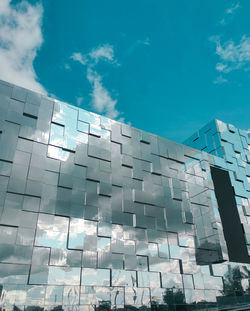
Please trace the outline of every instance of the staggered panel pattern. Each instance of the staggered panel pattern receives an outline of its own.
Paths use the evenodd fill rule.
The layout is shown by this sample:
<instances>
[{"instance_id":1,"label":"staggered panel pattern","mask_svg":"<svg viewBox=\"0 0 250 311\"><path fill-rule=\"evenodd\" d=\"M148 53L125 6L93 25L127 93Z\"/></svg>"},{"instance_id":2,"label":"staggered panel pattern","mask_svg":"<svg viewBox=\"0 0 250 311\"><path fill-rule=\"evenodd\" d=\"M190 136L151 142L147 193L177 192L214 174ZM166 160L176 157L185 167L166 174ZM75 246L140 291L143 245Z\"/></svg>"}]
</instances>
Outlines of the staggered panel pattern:
<instances>
[{"instance_id":1,"label":"staggered panel pattern","mask_svg":"<svg viewBox=\"0 0 250 311\"><path fill-rule=\"evenodd\" d=\"M210 166L219 161L221 166L225 165L222 159L136 129L126 125L6 83L1 81L0 87L0 307L4 310L84 310L133 309L194 310L205 309L218 310L221 306L248 303L249 279L249 266L228 262L227 250L210 173Z\"/></svg>"},{"instance_id":2,"label":"staggered panel pattern","mask_svg":"<svg viewBox=\"0 0 250 311\"><path fill-rule=\"evenodd\" d=\"M229 171L231 182L234 189L238 212L244 230L246 246L250 255L250 137L248 132L243 130L238 129L231 125L218 120L214 120L197 132L184 142L186 145L217 155L226 161L221 161L217 158L215 158L215 164L220 166Z\"/></svg>"}]
</instances>

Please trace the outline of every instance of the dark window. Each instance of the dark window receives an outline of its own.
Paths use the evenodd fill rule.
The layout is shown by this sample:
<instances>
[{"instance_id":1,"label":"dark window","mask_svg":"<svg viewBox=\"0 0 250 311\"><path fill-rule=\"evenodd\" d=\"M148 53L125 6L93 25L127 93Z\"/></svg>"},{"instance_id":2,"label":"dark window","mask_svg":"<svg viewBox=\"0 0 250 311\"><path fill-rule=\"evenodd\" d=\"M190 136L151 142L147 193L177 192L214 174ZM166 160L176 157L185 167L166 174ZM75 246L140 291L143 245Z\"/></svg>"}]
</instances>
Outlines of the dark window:
<instances>
[{"instance_id":1,"label":"dark window","mask_svg":"<svg viewBox=\"0 0 250 311\"><path fill-rule=\"evenodd\" d=\"M225 238L228 250L229 260L244 263L248 263L250 262L246 246L243 229L240 220L235 199L235 195L234 190L231 183L229 173L226 171L215 167L211 167L211 172L214 185L215 193L218 204L221 219Z\"/></svg>"}]
</instances>

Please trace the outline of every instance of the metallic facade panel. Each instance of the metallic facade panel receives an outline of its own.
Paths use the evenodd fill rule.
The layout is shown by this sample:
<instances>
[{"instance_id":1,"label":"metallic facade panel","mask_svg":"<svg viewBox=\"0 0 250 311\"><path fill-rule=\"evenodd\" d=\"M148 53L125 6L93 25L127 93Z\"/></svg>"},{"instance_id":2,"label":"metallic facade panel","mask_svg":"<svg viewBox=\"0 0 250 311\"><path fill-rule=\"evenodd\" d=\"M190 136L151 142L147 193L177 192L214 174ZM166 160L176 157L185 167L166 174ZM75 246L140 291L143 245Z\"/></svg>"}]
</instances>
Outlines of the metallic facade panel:
<instances>
[{"instance_id":1,"label":"metallic facade panel","mask_svg":"<svg viewBox=\"0 0 250 311\"><path fill-rule=\"evenodd\" d=\"M235 198L246 241L246 248L250 250L250 231L249 227L250 207L250 158L249 149L250 141L247 133L219 121L213 122L195 134L186 142L190 147L171 141L104 117L1 81L0 86L0 309L5 310L80 310L136 309L189 310L216 310L233 305L249 305L249 282L250 268L248 264L233 263L228 260L228 253L211 175L210 165L227 170L235 191Z\"/></svg>"}]
</instances>

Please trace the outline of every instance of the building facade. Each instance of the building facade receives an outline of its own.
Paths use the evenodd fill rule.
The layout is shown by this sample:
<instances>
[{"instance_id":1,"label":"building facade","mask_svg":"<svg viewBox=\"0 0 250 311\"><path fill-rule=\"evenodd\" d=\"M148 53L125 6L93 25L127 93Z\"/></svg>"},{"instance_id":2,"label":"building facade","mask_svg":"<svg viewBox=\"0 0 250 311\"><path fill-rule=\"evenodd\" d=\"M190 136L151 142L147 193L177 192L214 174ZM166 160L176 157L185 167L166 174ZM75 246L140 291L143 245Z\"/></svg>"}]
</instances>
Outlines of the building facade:
<instances>
[{"instance_id":1,"label":"building facade","mask_svg":"<svg viewBox=\"0 0 250 311\"><path fill-rule=\"evenodd\" d=\"M220 163L220 166L229 173L230 182L234 190L234 194L237 207L237 211L240 223L243 229L245 246L242 245L242 248L247 249L250 255L250 223L249 219L250 211L249 207L250 189L250 147L249 142L250 134L246 131L235 128L233 125L222 122L218 120L214 120L208 124L185 141L184 144L207 152L216 156L224 159L224 163ZM218 164L220 160L217 159Z\"/></svg>"},{"instance_id":2,"label":"building facade","mask_svg":"<svg viewBox=\"0 0 250 311\"><path fill-rule=\"evenodd\" d=\"M250 310L250 268L249 259L250 223L249 152L250 140L247 133L218 121L213 122L185 142L188 146L171 141L104 117L1 81L0 86L0 309L5 310L65 310L70 311L119 310L226 310L230 308Z\"/></svg>"}]
</instances>

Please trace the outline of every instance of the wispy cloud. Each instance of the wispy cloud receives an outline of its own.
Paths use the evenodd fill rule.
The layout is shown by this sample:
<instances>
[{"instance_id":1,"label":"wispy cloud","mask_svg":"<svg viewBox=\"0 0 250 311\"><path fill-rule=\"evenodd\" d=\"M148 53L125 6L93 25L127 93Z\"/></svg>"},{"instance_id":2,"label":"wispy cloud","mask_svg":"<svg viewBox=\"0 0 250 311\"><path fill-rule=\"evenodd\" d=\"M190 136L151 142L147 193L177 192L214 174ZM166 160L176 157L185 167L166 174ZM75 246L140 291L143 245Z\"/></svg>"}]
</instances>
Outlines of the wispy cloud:
<instances>
[{"instance_id":1,"label":"wispy cloud","mask_svg":"<svg viewBox=\"0 0 250 311\"><path fill-rule=\"evenodd\" d=\"M221 75L220 75L213 81L215 85L216 84L222 84L228 82L228 80Z\"/></svg>"},{"instance_id":2,"label":"wispy cloud","mask_svg":"<svg viewBox=\"0 0 250 311\"><path fill-rule=\"evenodd\" d=\"M249 70L250 60L250 37L243 35L241 39L238 44L231 40L227 41L222 44L219 37L215 37L213 41L215 42L216 46L216 54L220 57L220 61L216 65L216 70L220 72L227 73L240 68L245 70Z\"/></svg>"},{"instance_id":3,"label":"wispy cloud","mask_svg":"<svg viewBox=\"0 0 250 311\"><path fill-rule=\"evenodd\" d=\"M77 61L83 65L86 65L87 63L87 59L86 55L82 55L81 53L73 53L71 56L72 59L76 61Z\"/></svg>"},{"instance_id":4,"label":"wispy cloud","mask_svg":"<svg viewBox=\"0 0 250 311\"><path fill-rule=\"evenodd\" d=\"M226 10L227 15L228 14L233 14L239 7L240 9L240 3L238 2L234 4Z\"/></svg>"},{"instance_id":5,"label":"wispy cloud","mask_svg":"<svg viewBox=\"0 0 250 311\"><path fill-rule=\"evenodd\" d=\"M221 75L214 81L220 81L224 83L228 80L224 78L222 79L223 75L225 75L233 71L240 69L246 71L250 70L250 37L243 35L241 39L237 45L233 40L229 40L221 44L221 40L219 36L214 36L209 39L216 44L216 49L215 53L219 56L219 60L216 65L216 69Z\"/></svg>"},{"instance_id":6,"label":"wispy cloud","mask_svg":"<svg viewBox=\"0 0 250 311\"><path fill-rule=\"evenodd\" d=\"M117 100L112 98L107 89L103 86L102 82L102 78L100 74L99 74L91 68L89 67L87 71L87 78L90 83L92 87L92 105L97 112L101 113L105 113L106 116L110 118L115 119L119 116L119 112L115 109L116 103L117 105Z\"/></svg>"},{"instance_id":7,"label":"wispy cloud","mask_svg":"<svg viewBox=\"0 0 250 311\"><path fill-rule=\"evenodd\" d=\"M109 91L104 87L103 82L103 78L101 74L97 72L96 68L96 64L101 61L108 62L112 64L119 65L114 55L114 50L113 46L108 44L103 44L105 45L100 45L96 48L92 49L88 54L82 54L78 52L72 54L71 59L78 62L82 65L87 67L87 73L86 77L90 84L92 88L90 95L91 95L91 105L97 112L105 114L108 117L115 119L120 118L121 121L120 115L121 113L116 109L117 99L113 99Z\"/></svg>"},{"instance_id":8,"label":"wispy cloud","mask_svg":"<svg viewBox=\"0 0 250 311\"><path fill-rule=\"evenodd\" d=\"M95 61L95 63L97 63L101 60L108 61L114 64L115 63L117 63L117 61L114 56L114 50L113 46L108 44L103 44L105 45L101 45L96 48L92 49L90 53L89 52L89 57Z\"/></svg>"},{"instance_id":9,"label":"wispy cloud","mask_svg":"<svg viewBox=\"0 0 250 311\"><path fill-rule=\"evenodd\" d=\"M143 40L138 40L136 41L137 45L146 45L147 46L151 44L151 42L149 38L150 37L147 37Z\"/></svg>"},{"instance_id":10,"label":"wispy cloud","mask_svg":"<svg viewBox=\"0 0 250 311\"><path fill-rule=\"evenodd\" d=\"M77 105L78 106L80 107L84 99L84 98L80 96L81 97L77 97L76 99Z\"/></svg>"},{"instance_id":11,"label":"wispy cloud","mask_svg":"<svg viewBox=\"0 0 250 311\"><path fill-rule=\"evenodd\" d=\"M223 72L227 67L228 66L224 64L219 62L219 63L216 64L216 70L220 72Z\"/></svg>"},{"instance_id":12,"label":"wispy cloud","mask_svg":"<svg viewBox=\"0 0 250 311\"><path fill-rule=\"evenodd\" d=\"M25 1L22 1L17 4L12 5L10 0L0 0L0 78L10 82L45 94L47 93L43 86L38 81L34 68L33 63L38 51L42 44L43 40L41 28L43 12L43 8L41 4L38 3L33 5Z\"/></svg>"},{"instance_id":13,"label":"wispy cloud","mask_svg":"<svg viewBox=\"0 0 250 311\"><path fill-rule=\"evenodd\" d=\"M134 42L125 52L125 54L130 55L140 46L150 46L151 44L150 38L148 37L144 38L146 39L139 39Z\"/></svg>"},{"instance_id":14,"label":"wispy cloud","mask_svg":"<svg viewBox=\"0 0 250 311\"><path fill-rule=\"evenodd\" d=\"M226 25L228 21L232 18L235 13L241 6L240 7L240 3L239 1L237 2L232 3L230 7L227 8L225 12L223 17L220 22L221 25Z\"/></svg>"}]
</instances>

